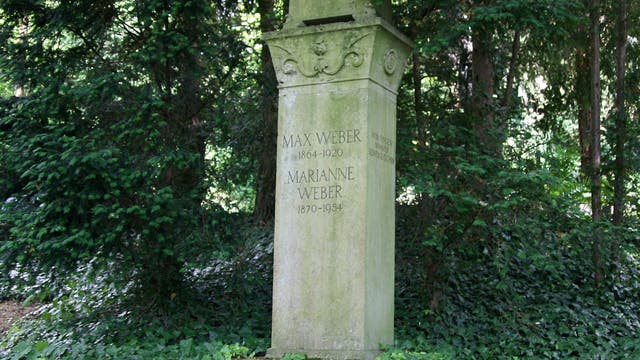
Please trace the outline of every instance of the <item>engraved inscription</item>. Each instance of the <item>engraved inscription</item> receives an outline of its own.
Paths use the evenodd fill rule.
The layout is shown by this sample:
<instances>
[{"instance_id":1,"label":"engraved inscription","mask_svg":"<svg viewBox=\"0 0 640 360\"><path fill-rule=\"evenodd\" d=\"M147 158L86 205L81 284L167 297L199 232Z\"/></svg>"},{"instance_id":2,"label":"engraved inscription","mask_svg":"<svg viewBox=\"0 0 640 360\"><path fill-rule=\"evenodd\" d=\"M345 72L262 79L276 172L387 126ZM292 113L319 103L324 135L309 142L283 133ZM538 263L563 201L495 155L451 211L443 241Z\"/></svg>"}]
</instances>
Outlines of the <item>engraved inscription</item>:
<instances>
[{"instance_id":1,"label":"engraved inscription","mask_svg":"<svg viewBox=\"0 0 640 360\"><path fill-rule=\"evenodd\" d=\"M298 205L296 208L296 212L299 214L327 214L341 212L343 208L341 203L326 203L319 205L315 204L307 205Z\"/></svg>"},{"instance_id":2,"label":"engraved inscription","mask_svg":"<svg viewBox=\"0 0 640 360\"><path fill-rule=\"evenodd\" d=\"M315 168L317 169L298 170L288 171L287 184L304 184L322 182L350 181L355 180L353 166L322 169Z\"/></svg>"},{"instance_id":3,"label":"engraved inscription","mask_svg":"<svg viewBox=\"0 0 640 360\"><path fill-rule=\"evenodd\" d=\"M295 166L284 171L282 180L284 185L290 188L294 195L296 203L292 204L296 214L303 215L315 214L319 216L342 212L346 206L343 201L350 189L346 184L357 180L356 167L348 164L344 165L337 163L333 167L319 164L315 160L332 159L340 159L349 154L350 146L364 141L360 128L350 128L348 129L334 129L300 133L291 133L282 135L279 140L286 161L293 165L300 161L300 167Z\"/></svg>"},{"instance_id":4,"label":"engraved inscription","mask_svg":"<svg viewBox=\"0 0 640 360\"><path fill-rule=\"evenodd\" d=\"M292 160L319 159L326 159L339 158L343 157L344 153L344 149L325 148L327 149L313 150L302 150L298 152L293 154L291 157Z\"/></svg>"},{"instance_id":5,"label":"engraved inscription","mask_svg":"<svg viewBox=\"0 0 640 360\"><path fill-rule=\"evenodd\" d=\"M301 187L297 188L297 190L300 200L318 200L335 199L342 198L342 185L331 185L329 186L323 186Z\"/></svg>"},{"instance_id":6,"label":"engraved inscription","mask_svg":"<svg viewBox=\"0 0 640 360\"><path fill-rule=\"evenodd\" d=\"M349 144L358 142L362 142L359 129L349 129L347 130L338 130L315 132L309 133L284 135L282 138L282 146L285 148L308 147L315 145L330 145Z\"/></svg>"},{"instance_id":7,"label":"engraved inscription","mask_svg":"<svg viewBox=\"0 0 640 360\"><path fill-rule=\"evenodd\" d=\"M339 199L343 197L342 193L343 189L342 185L336 183L356 180L355 179L353 166L330 168L320 168L301 170L289 170L287 176L286 184L297 184L306 185L320 183L333 183L332 185L325 184L309 186L298 186L296 190L300 200L318 200Z\"/></svg>"},{"instance_id":8,"label":"engraved inscription","mask_svg":"<svg viewBox=\"0 0 640 360\"><path fill-rule=\"evenodd\" d=\"M375 132L371 132L371 144L368 150L369 155L386 162L393 164L395 164L395 158L391 155L393 148L393 141L390 139Z\"/></svg>"}]
</instances>

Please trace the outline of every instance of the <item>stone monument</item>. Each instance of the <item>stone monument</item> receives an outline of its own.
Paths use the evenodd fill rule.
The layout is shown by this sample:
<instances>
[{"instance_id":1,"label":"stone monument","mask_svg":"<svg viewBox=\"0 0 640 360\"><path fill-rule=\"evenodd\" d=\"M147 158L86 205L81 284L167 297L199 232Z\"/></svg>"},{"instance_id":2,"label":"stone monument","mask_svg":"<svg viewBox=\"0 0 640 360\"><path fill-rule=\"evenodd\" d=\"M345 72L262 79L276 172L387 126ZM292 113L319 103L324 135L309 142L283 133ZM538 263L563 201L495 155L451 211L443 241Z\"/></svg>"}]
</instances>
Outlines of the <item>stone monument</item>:
<instances>
[{"instance_id":1,"label":"stone monument","mask_svg":"<svg viewBox=\"0 0 640 360\"><path fill-rule=\"evenodd\" d=\"M271 52L279 84L279 101L274 266L272 344L266 356L277 359L288 353L304 353L310 358L335 359L372 359L377 355L380 344L393 344L394 296L394 236L396 95L410 47L410 41L389 24L390 1L360 0L290 0L290 12L282 31L264 34Z\"/></svg>"}]
</instances>

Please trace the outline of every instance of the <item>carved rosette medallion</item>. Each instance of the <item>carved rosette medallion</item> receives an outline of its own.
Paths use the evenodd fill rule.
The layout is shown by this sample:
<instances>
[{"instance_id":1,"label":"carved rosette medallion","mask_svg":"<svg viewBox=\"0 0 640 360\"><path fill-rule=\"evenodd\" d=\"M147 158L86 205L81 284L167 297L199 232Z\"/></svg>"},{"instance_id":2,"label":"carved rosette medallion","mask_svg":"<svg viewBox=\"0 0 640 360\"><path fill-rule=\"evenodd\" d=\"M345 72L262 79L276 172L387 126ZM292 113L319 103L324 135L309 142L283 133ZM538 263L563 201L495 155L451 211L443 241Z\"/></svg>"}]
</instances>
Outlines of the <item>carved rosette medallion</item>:
<instances>
[{"instance_id":1,"label":"carved rosette medallion","mask_svg":"<svg viewBox=\"0 0 640 360\"><path fill-rule=\"evenodd\" d=\"M322 36L317 37L309 43L309 40L302 42L302 44L288 48L275 44L271 45L281 50L284 54L280 60L282 72L287 75L299 74L305 77L310 78L318 77L322 74L332 76L337 74L347 67L359 67L364 63L365 52L357 45L370 34L369 33L363 34L355 32L349 32L342 42L342 46L333 41Z\"/></svg>"},{"instance_id":2,"label":"carved rosette medallion","mask_svg":"<svg viewBox=\"0 0 640 360\"><path fill-rule=\"evenodd\" d=\"M389 75L389 76L394 74L398 66L398 57L397 52L393 49L389 49L386 53L384 57L384 69L387 75Z\"/></svg>"}]
</instances>

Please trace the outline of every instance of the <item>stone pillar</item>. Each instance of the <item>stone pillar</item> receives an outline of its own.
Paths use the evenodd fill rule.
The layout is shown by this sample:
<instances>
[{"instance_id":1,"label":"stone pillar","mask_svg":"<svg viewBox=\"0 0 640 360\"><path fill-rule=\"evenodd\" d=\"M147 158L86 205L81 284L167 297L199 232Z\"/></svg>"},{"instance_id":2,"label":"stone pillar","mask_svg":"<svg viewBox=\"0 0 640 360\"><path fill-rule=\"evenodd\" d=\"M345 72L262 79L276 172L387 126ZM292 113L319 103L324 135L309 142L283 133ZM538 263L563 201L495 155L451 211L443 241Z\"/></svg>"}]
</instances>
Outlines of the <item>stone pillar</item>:
<instances>
[{"instance_id":1,"label":"stone pillar","mask_svg":"<svg viewBox=\"0 0 640 360\"><path fill-rule=\"evenodd\" d=\"M287 353L303 353L312 358L343 359L372 359L378 354L379 344L393 344L394 296L394 236L396 95L411 43L383 18L389 15L389 3L360 0L291 0L289 17L283 31L264 34L273 58L280 88L279 99L273 301L272 344L267 356L278 359Z\"/></svg>"}]
</instances>

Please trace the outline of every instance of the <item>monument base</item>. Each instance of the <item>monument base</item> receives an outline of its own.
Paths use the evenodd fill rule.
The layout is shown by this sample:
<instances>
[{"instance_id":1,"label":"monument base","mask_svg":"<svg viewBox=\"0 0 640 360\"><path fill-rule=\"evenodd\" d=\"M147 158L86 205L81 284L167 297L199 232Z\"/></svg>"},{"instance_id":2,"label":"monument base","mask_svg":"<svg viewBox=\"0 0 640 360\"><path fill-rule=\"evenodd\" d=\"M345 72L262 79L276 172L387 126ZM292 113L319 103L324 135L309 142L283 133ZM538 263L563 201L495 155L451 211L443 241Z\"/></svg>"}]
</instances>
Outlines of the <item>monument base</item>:
<instances>
[{"instance_id":1,"label":"monument base","mask_svg":"<svg viewBox=\"0 0 640 360\"><path fill-rule=\"evenodd\" d=\"M273 359L281 359L287 354L306 354L306 359L341 360L373 360L380 354L380 350L323 350L301 349L281 349L269 348L266 354L266 358Z\"/></svg>"}]
</instances>

